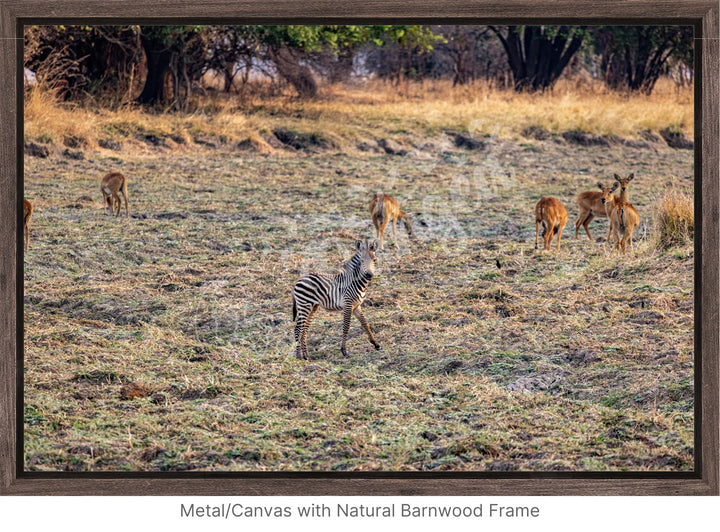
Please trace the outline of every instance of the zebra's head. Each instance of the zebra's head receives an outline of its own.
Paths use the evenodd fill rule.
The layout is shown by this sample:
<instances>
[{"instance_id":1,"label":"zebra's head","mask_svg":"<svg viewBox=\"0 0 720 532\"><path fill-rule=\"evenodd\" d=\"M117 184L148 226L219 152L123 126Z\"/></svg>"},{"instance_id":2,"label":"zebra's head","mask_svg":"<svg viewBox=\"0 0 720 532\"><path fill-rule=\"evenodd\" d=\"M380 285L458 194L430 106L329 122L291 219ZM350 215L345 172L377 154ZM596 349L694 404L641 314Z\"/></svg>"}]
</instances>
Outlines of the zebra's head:
<instances>
[{"instance_id":1,"label":"zebra's head","mask_svg":"<svg viewBox=\"0 0 720 532\"><path fill-rule=\"evenodd\" d=\"M358 256L360 264L360 268L363 273L369 276L373 275L376 262L375 252L379 246L378 240L374 240L370 242L366 239L356 241L357 256Z\"/></svg>"}]
</instances>

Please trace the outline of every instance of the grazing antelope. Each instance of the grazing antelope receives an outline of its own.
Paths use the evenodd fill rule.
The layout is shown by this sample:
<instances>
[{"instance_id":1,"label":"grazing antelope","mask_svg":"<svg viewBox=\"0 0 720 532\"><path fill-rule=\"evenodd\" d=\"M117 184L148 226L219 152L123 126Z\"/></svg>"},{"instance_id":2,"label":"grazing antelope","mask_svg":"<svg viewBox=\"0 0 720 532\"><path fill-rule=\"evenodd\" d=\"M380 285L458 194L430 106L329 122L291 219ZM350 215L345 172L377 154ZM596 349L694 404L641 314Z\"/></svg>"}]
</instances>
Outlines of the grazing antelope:
<instances>
[{"instance_id":1,"label":"grazing antelope","mask_svg":"<svg viewBox=\"0 0 720 532\"><path fill-rule=\"evenodd\" d=\"M538 244L540 225L543 225L544 250L549 250L553 238L556 233L558 234L557 243L557 250L560 251L560 242L562 233L568 219L567 208L558 200L551 197L543 197L538 202L535 209L536 227L536 236L535 249L538 249Z\"/></svg>"},{"instance_id":2,"label":"grazing antelope","mask_svg":"<svg viewBox=\"0 0 720 532\"><path fill-rule=\"evenodd\" d=\"M101 182L101 191L103 195L103 203L109 208L111 217L113 214L117 217L121 211L122 201L118 192L122 192L125 202L126 218L129 218L128 205L127 180L124 175L118 172L110 172L104 176Z\"/></svg>"},{"instance_id":3,"label":"grazing antelope","mask_svg":"<svg viewBox=\"0 0 720 532\"><path fill-rule=\"evenodd\" d=\"M293 321L296 321L295 338L298 343L296 354L297 358L308 359L307 342L307 334L312 318L320 306L327 310L343 310L343 327L341 353L347 357L346 342L353 313L367 333L372 344L379 350L380 346L375 339L361 308L367 288L373 275L376 260L375 253L378 246L377 239L370 243L366 239L356 241L357 253L345 264L343 270L336 275L320 273L311 273L298 280L293 291Z\"/></svg>"},{"instance_id":4,"label":"grazing antelope","mask_svg":"<svg viewBox=\"0 0 720 532\"><path fill-rule=\"evenodd\" d=\"M634 206L628 202L614 199L612 193L612 189L606 188L603 193L602 203L613 205L612 210L609 209L610 229L614 235L616 240L615 249L621 250L623 254L626 252L626 244L629 243L631 250L633 246L632 241L632 234L634 230L639 224L640 218Z\"/></svg>"},{"instance_id":5,"label":"grazing antelope","mask_svg":"<svg viewBox=\"0 0 720 532\"><path fill-rule=\"evenodd\" d=\"M376 229L376 236L380 241L380 250L384 249L383 242L384 233L388 223L392 220L393 237L395 246L397 249L396 226L399 218L404 224L409 236L413 236L412 229L412 220L409 214L401 210L397 201L387 194L379 193L371 201L369 207L373 223Z\"/></svg>"},{"instance_id":6,"label":"grazing antelope","mask_svg":"<svg viewBox=\"0 0 720 532\"><path fill-rule=\"evenodd\" d=\"M24 231L25 247L25 251L27 251L29 247L30 236L29 229L30 220L32 216L34 208L32 204L28 199L24 199Z\"/></svg>"}]
</instances>

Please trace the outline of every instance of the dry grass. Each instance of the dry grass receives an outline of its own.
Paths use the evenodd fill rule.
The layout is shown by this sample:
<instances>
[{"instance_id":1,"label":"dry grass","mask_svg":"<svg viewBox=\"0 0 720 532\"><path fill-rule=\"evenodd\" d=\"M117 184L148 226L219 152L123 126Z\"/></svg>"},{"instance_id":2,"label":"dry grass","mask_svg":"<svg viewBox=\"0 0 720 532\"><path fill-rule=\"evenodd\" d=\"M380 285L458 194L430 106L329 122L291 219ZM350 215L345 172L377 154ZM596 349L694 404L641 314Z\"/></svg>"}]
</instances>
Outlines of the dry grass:
<instances>
[{"instance_id":1,"label":"dry grass","mask_svg":"<svg viewBox=\"0 0 720 532\"><path fill-rule=\"evenodd\" d=\"M661 196L657 203L657 207L654 213L654 234L657 247L664 250L676 246L688 245L692 241L694 232L694 210L693 197L685 192L675 189L669 189Z\"/></svg>"},{"instance_id":2,"label":"dry grass","mask_svg":"<svg viewBox=\"0 0 720 532\"><path fill-rule=\"evenodd\" d=\"M678 92L664 79L651 97L611 92L594 85L577 86L568 82L561 83L549 94L518 94L510 90L499 90L482 83L454 90L448 81L411 85L409 95L401 94L391 85L373 82L358 86L340 85L324 88L317 101L299 102L286 96L233 98L220 93L200 97L193 112L183 115L172 113L149 113L136 106L126 105L110 111L104 108L83 108L58 103L40 88L30 91L25 105L26 139L62 147L68 138L79 139L81 143L94 148L103 140L126 142L153 135L178 149L194 142L232 144L248 140L260 151L269 153L274 150L266 141L267 133L280 127L321 136L341 149L348 149L374 135L394 138L418 131L430 137L447 130L494 136L505 139L519 138L528 128L535 127L556 135L570 130L611 137L636 138L648 131L658 132L669 128L692 138L693 118L692 91Z\"/></svg>"},{"instance_id":3,"label":"dry grass","mask_svg":"<svg viewBox=\"0 0 720 532\"><path fill-rule=\"evenodd\" d=\"M33 239L25 260L25 468L38 471L322 470L499 471L517 470L686 471L693 469L693 255L688 245L664 253L651 246L652 194L664 186L692 188L692 152L666 147L586 147L550 140L487 138L483 149L456 148L450 136L428 128L397 135L410 151L405 157L375 152L359 155L330 147L321 151L275 149L267 155L228 146L160 145L133 137L118 151L83 149L84 160L56 155L25 158L26 195L35 202ZM373 234L366 204L377 189L393 194L414 217L414 241L399 233L400 249L380 254L379 273L370 286L365 313L383 349L375 352L356 322L351 327L347 359L339 354L340 315L320 311L309 333L310 363L295 360L290 294L294 281L309 270L332 271L350 257L354 237ZM609 175L636 172L630 195L642 218L635 251L621 257L603 244L571 239L575 194ZM168 129L174 120L196 120L196 128L211 132L226 120L226 133L256 119L280 126L303 119L306 128L330 127L325 114L296 120L266 110L251 116L186 116L98 113L102 121L141 121L148 130ZM533 207L541 195L554 195L567 205L570 216L560 254L534 251ZM129 179L131 220L112 220L102 210L98 180L110 169L120 169ZM379 137L396 127L393 113L363 126L365 135ZM594 236L606 234L606 220L592 224ZM90 111L77 110L67 115L80 124ZM398 116L415 111L399 103Z\"/></svg>"}]
</instances>

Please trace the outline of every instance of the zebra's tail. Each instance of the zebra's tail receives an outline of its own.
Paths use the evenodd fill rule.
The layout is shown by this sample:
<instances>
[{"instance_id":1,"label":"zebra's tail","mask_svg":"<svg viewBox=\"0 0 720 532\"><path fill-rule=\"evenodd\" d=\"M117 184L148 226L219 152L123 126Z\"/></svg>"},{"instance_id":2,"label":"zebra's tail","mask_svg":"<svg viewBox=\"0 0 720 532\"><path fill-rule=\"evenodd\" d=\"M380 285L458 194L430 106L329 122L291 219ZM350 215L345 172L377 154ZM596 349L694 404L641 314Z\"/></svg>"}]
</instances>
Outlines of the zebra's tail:
<instances>
[{"instance_id":1,"label":"zebra's tail","mask_svg":"<svg viewBox=\"0 0 720 532\"><path fill-rule=\"evenodd\" d=\"M293 295L292 317L293 315L292 321L296 321L297 315L297 309L295 297Z\"/></svg>"}]
</instances>

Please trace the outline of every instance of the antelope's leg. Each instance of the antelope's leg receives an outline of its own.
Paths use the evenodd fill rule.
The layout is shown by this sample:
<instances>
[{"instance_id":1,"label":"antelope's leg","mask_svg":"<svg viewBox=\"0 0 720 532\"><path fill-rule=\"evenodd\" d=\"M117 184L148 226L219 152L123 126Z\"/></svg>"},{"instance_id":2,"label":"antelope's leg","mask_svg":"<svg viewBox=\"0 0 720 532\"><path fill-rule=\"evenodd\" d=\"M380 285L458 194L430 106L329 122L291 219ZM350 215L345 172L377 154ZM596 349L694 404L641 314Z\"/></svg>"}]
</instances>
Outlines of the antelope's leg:
<instances>
[{"instance_id":1,"label":"antelope's leg","mask_svg":"<svg viewBox=\"0 0 720 532\"><path fill-rule=\"evenodd\" d=\"M557 246L557 250L560 251L560 242L563 230L564 230L565 225L564 224L559 227L558 236Z\"/></svg>"},{"instance_id":2,"label":"antelope's leg","mask_svg":"<svg viewBox=\"0 0 720 532\"><path fill-rule=\"evenodd\" d=\"M592 241L594 241L589 231L589 226L590 222L594 219L594 215L591 211L583 223L583 226L587 234L588 238Z\"/></svg>"},{"instance_id":3,"label":"antelope's leg","mask_svg":"<svg viewBox=\"0 0 720 532\"><path fill-rule=\"evenodd\" d=\"M545 232L543 236L544 238L544 247L545 251L550 249L550 244L552 240L554 233L554 226L550 226L549 224L545 226Z\"/></svg>"}]
</instances>

